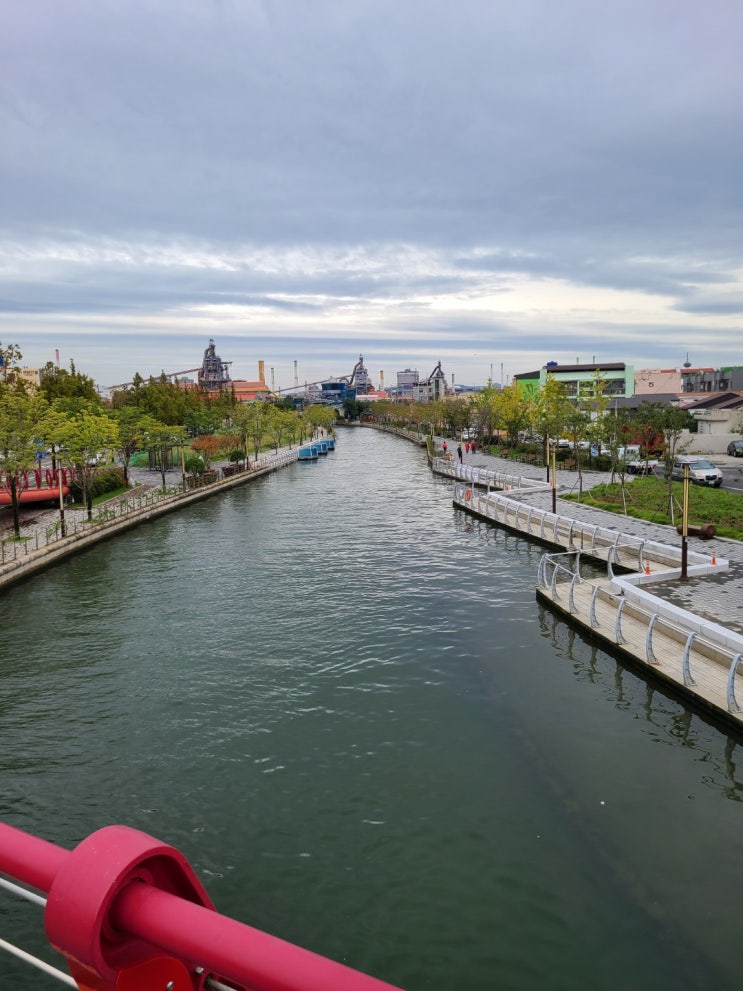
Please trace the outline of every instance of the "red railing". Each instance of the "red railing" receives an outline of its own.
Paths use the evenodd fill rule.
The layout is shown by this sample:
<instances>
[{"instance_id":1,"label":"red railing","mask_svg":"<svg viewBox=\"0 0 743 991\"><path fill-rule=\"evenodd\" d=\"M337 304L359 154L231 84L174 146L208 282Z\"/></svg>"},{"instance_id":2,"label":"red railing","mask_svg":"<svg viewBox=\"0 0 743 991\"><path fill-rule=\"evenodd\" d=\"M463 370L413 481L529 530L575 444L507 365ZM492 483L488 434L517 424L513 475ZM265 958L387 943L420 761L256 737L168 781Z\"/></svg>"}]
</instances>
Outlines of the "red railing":
<instances>
[{"instance_id":1,"label":"red railing","mask_svg":"<svg viewBox=\"0 0 743 991\"><path fill-rule=\"evenodd\" d=\"M219 914L183 855L149 835L124 826L108 826L90 835L71 852L0 822L0 872L47 894L45 925L49 942L67 958L70 972L82 991L199 991L226 982L239 991L400 991L388 984Z\"/></svg>"}]
</instances>

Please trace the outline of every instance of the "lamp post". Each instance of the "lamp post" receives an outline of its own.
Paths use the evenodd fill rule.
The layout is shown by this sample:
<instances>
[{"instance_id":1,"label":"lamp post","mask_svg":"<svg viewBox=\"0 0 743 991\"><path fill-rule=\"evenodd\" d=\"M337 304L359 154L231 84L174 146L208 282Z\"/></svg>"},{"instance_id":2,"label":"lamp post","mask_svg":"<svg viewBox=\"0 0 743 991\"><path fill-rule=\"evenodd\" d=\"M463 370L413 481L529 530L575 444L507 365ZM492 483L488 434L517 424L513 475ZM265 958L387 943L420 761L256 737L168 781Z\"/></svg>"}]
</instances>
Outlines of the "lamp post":
<instances>
[{"instance_id":1,"label":"lamp post","mask_svg":"<svg viewBox=\"0 0 743 991\"><path fill-rule=\"evenodd\" d=\"M681 572L679 578L680 582L688 582L688 577L687 565L688 559L688 512L689 490L689 464L684 464L683 476L682 505L682 532L681 555Z\"/></svg>"},{"instance_id":2,"label":"lamp post","mask_svg":"<svg viewBox=\"0 0 743 991\"><path fill-rule=\"evenodd\" d=\"M552 467L552 511L556 516L556 454L557 444L555 440L552 445L551 449Z\"/></svg>"}]
</instances>

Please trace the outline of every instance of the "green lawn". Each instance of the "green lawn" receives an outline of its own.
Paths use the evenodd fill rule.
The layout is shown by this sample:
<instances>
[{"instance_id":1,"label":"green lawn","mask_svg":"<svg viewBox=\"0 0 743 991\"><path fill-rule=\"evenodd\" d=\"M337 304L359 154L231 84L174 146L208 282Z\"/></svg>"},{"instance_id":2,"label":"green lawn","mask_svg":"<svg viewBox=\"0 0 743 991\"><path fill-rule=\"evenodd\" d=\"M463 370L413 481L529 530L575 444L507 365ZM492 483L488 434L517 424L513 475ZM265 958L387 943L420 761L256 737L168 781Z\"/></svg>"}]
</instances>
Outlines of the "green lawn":
<instances>
[{"instance_id":1,"label":"green lawn","mask_svg":"<svg viewBox=\"0 0 743 991\"><path fill-rule=\"evenodd\" d=\"M671 519L667 481L652 477L635 478L624 486L624 498L620 482L596 486L583 494L582 503L614 512L654 522L677 525L682 521L682 482L673 482L673 519ZM707 523L715 524L718 535L743 540L743 494L699 486L689 485L689 525L698 526ZM577 494L563 497L577 502Z\"/></svg>"}]
</instances>

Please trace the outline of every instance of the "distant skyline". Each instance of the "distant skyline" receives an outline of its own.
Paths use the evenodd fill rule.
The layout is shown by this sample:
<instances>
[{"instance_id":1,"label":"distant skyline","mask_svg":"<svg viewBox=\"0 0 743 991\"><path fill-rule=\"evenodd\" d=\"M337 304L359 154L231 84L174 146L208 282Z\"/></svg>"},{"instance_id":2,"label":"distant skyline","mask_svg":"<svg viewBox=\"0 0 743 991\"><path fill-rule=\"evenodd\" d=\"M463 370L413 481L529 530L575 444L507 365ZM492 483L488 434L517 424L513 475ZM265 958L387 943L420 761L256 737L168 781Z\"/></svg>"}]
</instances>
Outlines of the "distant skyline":
<instances>
[{"instance_id":1,"label":"distant skyline","mask_svg":"<svg viewBox=\"0 0 743 991\"><path fill-rule=\"evenodd\" d=\"M54 360L55 350L103 387L151 374L196 367L211 337L234 378L256 379L260 359L279 387L292 386L296 359L301 383L349 373L361 353L375 384L410 366L426 377L440 360L450 382L477 384L537 368L548 362L624 361L638 368L701 366L743 364L743 64L743 7L725 0L563 1L419 0L239 0L39 0L22 6L0 1L0 342L18 343L29 366Z\"/></svg>"}]
</instances>

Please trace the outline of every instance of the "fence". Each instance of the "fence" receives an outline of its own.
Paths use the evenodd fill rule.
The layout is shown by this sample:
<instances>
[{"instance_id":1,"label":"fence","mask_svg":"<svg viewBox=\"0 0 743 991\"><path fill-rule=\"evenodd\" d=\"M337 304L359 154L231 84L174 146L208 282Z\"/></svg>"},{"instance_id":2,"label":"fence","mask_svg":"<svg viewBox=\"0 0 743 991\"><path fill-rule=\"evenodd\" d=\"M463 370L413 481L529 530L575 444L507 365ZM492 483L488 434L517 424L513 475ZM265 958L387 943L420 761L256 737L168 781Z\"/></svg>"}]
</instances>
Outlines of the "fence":
<instances>
[{"instance_id":1,"label":"fence","mask_svg":"<svg viewBox=\"0 0 743 991\"><path fill-rule=\"evenodd\" d=\"M673 619L662 609L645 608L599 581L582 578L580 571L581 551L543 554L539 565L538 586L555 603L579 621L637 659L646 663L705 702L734 716L743 711L735 693L743 653L729 642L734 639L728 635L728 644L716 641L714 624L709 624L709 635L703 635L699 617L677 610Z\"/></svg>"}]
</instances>

